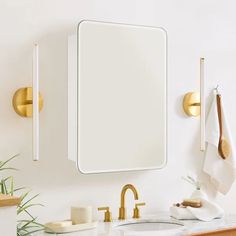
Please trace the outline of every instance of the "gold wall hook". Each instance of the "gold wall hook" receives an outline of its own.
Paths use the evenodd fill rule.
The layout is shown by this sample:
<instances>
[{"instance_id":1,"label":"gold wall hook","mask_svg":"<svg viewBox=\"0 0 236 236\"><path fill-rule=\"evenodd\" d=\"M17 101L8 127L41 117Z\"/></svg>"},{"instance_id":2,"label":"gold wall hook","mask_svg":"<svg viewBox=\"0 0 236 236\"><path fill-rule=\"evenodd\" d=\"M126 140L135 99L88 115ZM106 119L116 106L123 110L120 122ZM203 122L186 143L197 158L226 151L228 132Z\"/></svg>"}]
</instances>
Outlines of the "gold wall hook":
<instances>
[{"instance_id":1,"label":"gold wall hook","mask_svg":"<svg viewBox=\"0 0 236 236\"><path fill-rule=\"evenodd\" d=\"M186 94L185 95L183 101L183 108L185 112L188 116L192 116L196 117L199 116L201 111L200 94L199 92L190 92Z\"/></svg>"},{"instance_id":2,"label":"gold wall hook","mask_svg":"<svg viewBox=\"0 0 236 236\"><path fill-rule=\"evenodd\" d=\"M12 103L15 111L17 114L23 117L32 117L33 115L33 94L32 87L24 87L26 88L21 88L16 91L13 97ZM43 107L43 98L41 94L39 92L39 111L41 111Z\"/></svg>"}]
</instances>

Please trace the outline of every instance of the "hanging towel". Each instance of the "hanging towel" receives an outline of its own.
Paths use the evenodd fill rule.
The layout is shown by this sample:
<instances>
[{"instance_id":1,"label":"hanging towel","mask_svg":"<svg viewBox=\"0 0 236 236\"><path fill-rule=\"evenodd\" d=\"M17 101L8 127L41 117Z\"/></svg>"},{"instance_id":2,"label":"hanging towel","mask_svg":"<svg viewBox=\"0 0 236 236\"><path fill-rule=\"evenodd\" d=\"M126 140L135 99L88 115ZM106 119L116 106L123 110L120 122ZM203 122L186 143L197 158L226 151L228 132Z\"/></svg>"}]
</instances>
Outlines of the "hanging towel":
<instances>
[{"instance_id":1,"label":"hanging towel","mask_svg":"<svg viewBox=\"0 0 236 236\"><path fill-rule=\"evenodd\" d=\"M217 107L217 103L216 96L217 94L214 90L214 95L213 100L209 114L206 123L206 138L207 146L205 154L205 159L203 167L204 172L209 175L211 182L215 187L218 191L224 194L227 194L236 178L236 155L235 148L233 144L228 124L224 110L223 101L222 104L222 115L223 131L223 135L228 141L231 148L230 156L224 160L220 156L218 153L219 133L220 135L219 129L218 114Z\"/></svg>"}]
</instances>

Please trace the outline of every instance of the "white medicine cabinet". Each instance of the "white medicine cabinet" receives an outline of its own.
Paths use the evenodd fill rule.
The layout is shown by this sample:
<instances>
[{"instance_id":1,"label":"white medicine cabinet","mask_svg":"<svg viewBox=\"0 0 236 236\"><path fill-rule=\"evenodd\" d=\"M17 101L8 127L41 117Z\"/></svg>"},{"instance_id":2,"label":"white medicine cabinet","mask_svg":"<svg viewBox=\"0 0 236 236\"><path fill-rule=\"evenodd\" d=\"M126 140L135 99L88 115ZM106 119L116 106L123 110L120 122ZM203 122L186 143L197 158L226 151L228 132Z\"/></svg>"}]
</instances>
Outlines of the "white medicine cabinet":
<instances>
[{"instance_id":1,"label":"white medicine cabinet","mask_svg":"<svg viewBox=\"0 0 236 236\"><path fill-rule=\"evenodd\" d=\"M125 171L157 169L164 167L167 159L166 101L167 67L167 34L162 28L91 21L83 21L78 24L77 34L69 37L68 44L68 159L76 161L79 170L84 174Z\"/></svg>"}]
</instances>

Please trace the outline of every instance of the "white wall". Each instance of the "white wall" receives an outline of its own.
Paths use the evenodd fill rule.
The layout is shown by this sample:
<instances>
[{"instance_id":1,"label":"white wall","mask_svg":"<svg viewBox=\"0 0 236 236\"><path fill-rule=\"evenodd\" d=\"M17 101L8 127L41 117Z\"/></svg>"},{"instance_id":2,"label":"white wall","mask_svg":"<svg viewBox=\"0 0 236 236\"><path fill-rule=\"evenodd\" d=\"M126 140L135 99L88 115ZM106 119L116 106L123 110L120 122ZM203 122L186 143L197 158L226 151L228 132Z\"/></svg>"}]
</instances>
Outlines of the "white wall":
<instances>
[{"instance_id":1,"label":"white wall","mask_svg":"<svg viewBox=\"0 0 236 236\"><path fill-rule=\"evenodd\" d=\"M35 214L39 215L43 222L51 220L68 218L69 206L73 204L84 203L91 203L95 206L111 206L114 216L117 216L121 187L127 183L133 183L137 188L141 197L148 205L142 210L147 214L160 210L167 210L172 203L180 201L190 193L193 188L181 180L181 176L190 171L199 172L202 164L203 156L199 149L199 119L187 118L183 112L181 104L184 93L199 88L199 56L206 56L207 83L208 91L219 82L223 94L231 125L233 136L236 137L236 114L234 101L236 97L235 90L236 67L234 65L236 57L236 30L235 25L236 19L235 10L236 4L234 0L127 0L14 0L0 0L0 147L1 158L5 159L17 152L21 152L20 158L13 163L21 170L14 174L18 185L28 186L36 192L41 192L40 200L47 207L35 209ZM73 163L67 160L67 36L75 29L77 22L83 19L91 19L124 23L157 26L164 27L168 32L169 43L168 47L168 84L169 99L168 115L169 135L168 142L169 148L168 165L164 170L133 173L90 175L82 175L76 169ZM32 44L37 41L40 45L41 88L45 101L45 105L41 115L41 152L40 161L36 163L31 161L31 120L19 117L12 109L11 101L13 93L18 87L31 85L31 56ZM236 206L233 201L236 191L236 184L227 196L217 195L217 201L230 213L236 213ZM132 195L128 194L129 208L133 207Z\"/></svg>"}]
</instances>

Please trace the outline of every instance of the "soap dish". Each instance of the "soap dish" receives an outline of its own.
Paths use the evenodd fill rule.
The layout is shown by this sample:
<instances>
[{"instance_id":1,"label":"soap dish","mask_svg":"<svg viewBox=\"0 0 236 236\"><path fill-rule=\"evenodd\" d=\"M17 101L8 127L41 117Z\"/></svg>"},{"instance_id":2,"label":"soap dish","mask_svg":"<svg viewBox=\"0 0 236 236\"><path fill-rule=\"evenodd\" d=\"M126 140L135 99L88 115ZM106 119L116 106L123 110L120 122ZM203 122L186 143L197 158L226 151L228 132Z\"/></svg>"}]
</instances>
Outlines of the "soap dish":
<instances>
[{"instance_id":1,"label":"soap dish","mask_svg":"<svg viewBox=\"0 0 236 236\"><path fill-rule=\"evenodd\" d=\"M57 233L57 234L68 233L85 230L93 229L97 227L97 223L99 223L96 221L88 223L78 224L72 225L74 224L69 224L70 221L66 220L67 221L57 222L53 222L45 224L45 232L54 234Z\"/></svg>"}]
</instances>

